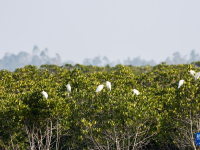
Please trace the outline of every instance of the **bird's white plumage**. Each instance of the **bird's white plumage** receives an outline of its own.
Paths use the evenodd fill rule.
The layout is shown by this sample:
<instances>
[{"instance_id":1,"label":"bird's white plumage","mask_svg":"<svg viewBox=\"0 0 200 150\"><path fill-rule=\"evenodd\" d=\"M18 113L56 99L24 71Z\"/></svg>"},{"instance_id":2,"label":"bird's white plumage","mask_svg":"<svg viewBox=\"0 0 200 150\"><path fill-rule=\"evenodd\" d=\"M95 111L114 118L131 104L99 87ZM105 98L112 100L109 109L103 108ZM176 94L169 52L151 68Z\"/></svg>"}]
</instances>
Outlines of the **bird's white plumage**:
<instances>
[{"instance_id":1,"label":"bird's white plumage","mask_svg":"<svg viewBox=\"0 0 200 150\"><path fill-rule=\"evenodd\" d=\"M194 76L195 75L195 71L193 70L188 71L190 72L190 75Z\"/></svg>"},{"instance_id":2,"label":"bird's white plumage","mask_svg":"<svg viewBox=\"0 0 200 150\"><path fill-rule=\"evenodd\" d=\"M104 85L102 84L98 86L96 90L96 92L99 92L103 89Z\"/></svg>"},{"instance_id":3,"label":"bird's white plumage","mask_svg":"<svg viewBox=\"0 0 200 150\"><path fill-rule=\"evenodd\" d=\"M183 85L184 81L183 79L179 81L178 88L179 88Z\"/></svg>"},{"instance_id":4,"label":"bird's white plumage","mask_svg":"<svg viewBox=\"0 0 200 150\"><path fill-rule=\"evenodd\" d=\"M47 100L48 96L47 92L43 91L41 92L43 96L44 96Z\"/></svg>"},{"instance_id":5,"label":"bird's white plumage","mask_svg":"<svg viewBox=\"0 0 200 150\"><path fill-rule=\"evenodd\" d=\"M70 84L67 84L66 88L67 88L68 93L71 93L71 88Z\"/></svg>"},{"instance_id":6,"label":"bird's white plumage","mask_svg":"<svg viewBox=\"0 0 200 150\"><path fill-rule=\"evenodd\" d=\"M195 74L195 80L197 80L200 76L200 72L199 72Z\"/></svg>"},{"instance_id":7,"label":"bird's white plumage","mask_svg":"<svg viewBox=\"0 0 200 150\"><path fill-rule=\"evenodd\" d=\"M135 95L139 95L139 91L135 89L133 89L133 94Z\"/></svg>"},{"instance_id":8,"label":"bird's white plumage","mask_svg":"<svg viewBox=\"0 0 200 150\"><path fill-rule=\"evenodd\" d=\"M106 85L107 89L111 91L111 83L108 81L106 81Z\"/></svg>"}]
</instances>

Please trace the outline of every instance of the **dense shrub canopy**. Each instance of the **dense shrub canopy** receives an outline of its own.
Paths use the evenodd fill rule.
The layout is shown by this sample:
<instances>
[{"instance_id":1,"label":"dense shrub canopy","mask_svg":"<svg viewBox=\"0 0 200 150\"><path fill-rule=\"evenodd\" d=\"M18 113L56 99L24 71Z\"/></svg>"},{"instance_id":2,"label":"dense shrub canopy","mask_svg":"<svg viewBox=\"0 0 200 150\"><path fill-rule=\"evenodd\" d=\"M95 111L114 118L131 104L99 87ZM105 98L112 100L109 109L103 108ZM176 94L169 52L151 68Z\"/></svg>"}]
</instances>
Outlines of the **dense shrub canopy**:
<instances>
[{"instance_id":1,"label":"dense shrub canopy","mask_svg":"<svg viewBox=\"0 0 200 150\"><path fill-rule=\"evenodd\" d=\"M200 111L199 102L199 80L195 81L193 76L190 75L189 70L200 71L194 64L174 65L167 65L164 63L153 67L149 66L138 67L118 65L114 67L107 66L103 67L77 65L73 66L69 64L60 67L55 65L43 65L39 68L30 65L23 68L19 68L12 72L4 70L0 70L0 99L1 103L0 112L0 148L3 149L98 149L188 149L196 149L195 142L195 133L200 131L199 115ZM112 88L111 91L106 88L105 82L110 80ZM101 92L96 93L96 88L101 84L105 86ZM48 94L48 99L44 98L41 93L44 89ZM71 93L67 92L66 86L69 82L71 86ZM184 83L178 90L178 84L181 79L184 79ZM133 89L139 90L139 95L133 95Z\"/></svg>"}]
</instances>

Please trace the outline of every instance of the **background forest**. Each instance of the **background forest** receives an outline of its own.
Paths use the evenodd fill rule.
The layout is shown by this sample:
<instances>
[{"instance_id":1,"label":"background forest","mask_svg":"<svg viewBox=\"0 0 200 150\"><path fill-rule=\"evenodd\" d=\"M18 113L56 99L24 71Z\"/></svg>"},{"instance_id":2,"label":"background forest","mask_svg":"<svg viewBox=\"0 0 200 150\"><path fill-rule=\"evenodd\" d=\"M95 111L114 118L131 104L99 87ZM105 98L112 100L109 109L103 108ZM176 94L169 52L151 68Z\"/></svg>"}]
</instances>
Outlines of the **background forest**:
<instances>
[{"instance_id":1,"label":"background forest","mask_svg":"<svg viewBox=\"0 0 200 150\"><path fill-rule=\"evenodd\" d=\"M6 53L2 59L0 59L0 70L5 69L10 71L14 71L16 68L20 68L25 66L26 65L34 65L38 67L39 67L43 64L53 64L61 66L67 63L73 65L77 64L76 63L75 61L69 60L62 61L60 55L56 53L56 56L52 58L48 56L48 49L40 50L38 46L35 45L32 50L32 54L26 53L28 52L20 52L18 55ZM112 67L116 66L118 64L128 65L137 66L143 66L147 65L154 66L160 63L161 62L157 63L153 60L148 61L141 59L139 56L134 58L130 58L130 57L125 60L121 62L118 60L111 62L105 55L104 57L98 56L92 59L86 58L85 58L81 64L86 65L99 66L103 66L108 65ZM167 63L165 64L187 64L195 61L199 61L200 59L200 58L199 54L194 51L196 50L192 50L189 56L181 56L180 52L175 52L172 57L172 58L168 57L162 61Z\"/></svg>"}]
</instances>

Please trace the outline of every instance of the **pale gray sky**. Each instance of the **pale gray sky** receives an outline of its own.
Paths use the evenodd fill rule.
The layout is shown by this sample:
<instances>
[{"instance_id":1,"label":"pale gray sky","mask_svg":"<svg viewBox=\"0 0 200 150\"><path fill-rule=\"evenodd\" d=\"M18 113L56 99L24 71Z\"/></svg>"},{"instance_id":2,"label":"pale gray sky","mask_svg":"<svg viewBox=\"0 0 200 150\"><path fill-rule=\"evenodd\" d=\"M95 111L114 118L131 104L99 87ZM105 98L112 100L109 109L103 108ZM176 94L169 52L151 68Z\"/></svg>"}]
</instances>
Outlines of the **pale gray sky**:
<instances>
[{"instance_id":1,"label":"pale gray sky","mask_svg":"<svg viewBox=\"0 0 200 150\"><path fill-rule=\"evenodd\" d=\"M36 45L42 50L47 47L49 50L48 54L55 57L55 53L60 53L62 61L71 60L80 63L86 58L93 58L96 56L107 56L112 61L119 59L122 60L139 56L143 59L149 60L153 59L158 62L163 60L177 51L183 55L188 55L193 48L198 53L200 53L200 0L124 0L0 0L0 58L2 58L6 52L17 54L21 51L32 53L33 46Z\"/></svg>"}]
</instances>

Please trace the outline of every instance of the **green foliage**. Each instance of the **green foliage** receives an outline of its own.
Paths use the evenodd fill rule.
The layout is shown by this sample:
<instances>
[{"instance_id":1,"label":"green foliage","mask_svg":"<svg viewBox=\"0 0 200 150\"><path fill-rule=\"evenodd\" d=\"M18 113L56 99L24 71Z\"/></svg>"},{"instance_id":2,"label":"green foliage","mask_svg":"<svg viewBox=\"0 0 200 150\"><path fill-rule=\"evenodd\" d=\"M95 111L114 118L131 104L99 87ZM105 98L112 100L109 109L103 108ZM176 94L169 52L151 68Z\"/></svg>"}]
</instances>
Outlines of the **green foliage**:
<instances>
[{"instance_id":1,"label":"green foliage","mask_svg":"<svg viewBox=\"0 0 200 150\"><path fill-rule=\"evenodd\" d=\"M48 141L52 149L138 149L142 148L157 149L163 149L167 146L173 148L194 148L192 141L187 136L193 135L200 130L199 126L196 126L200 112L199 101L199 80L195 81L188 71L192 69L196 71L200 70L193 65L167 65L163 63L154 67L146 66L142 67L138 67L118 65L115 67L105 66L107 67L85 66L78 64L74 66L67 64L61 67L54 65L43 65L39 68L30 65L23 68L19 68L12 72L4 70L0 70L0 99L1 103L0 112L0 148L5 149L33 149L35 148L48 149ZM110 91L106 88L105 81L110 81L113 89ZM104 84L103 90L98 93L95 92L98 85ZM66 86L69 82L72 88L71 94L67 92ZM178 90L178 83L182 78L186 81ZM48 98L46 100L41 93L44 89L48 94ZM141 93L134 96L133 92L134 87ZM182 132L189 130L187 135ZM180 144L180 139L185 142ZM191 134L189 128L193 129Z\"/></svg>"}]
</instances>

